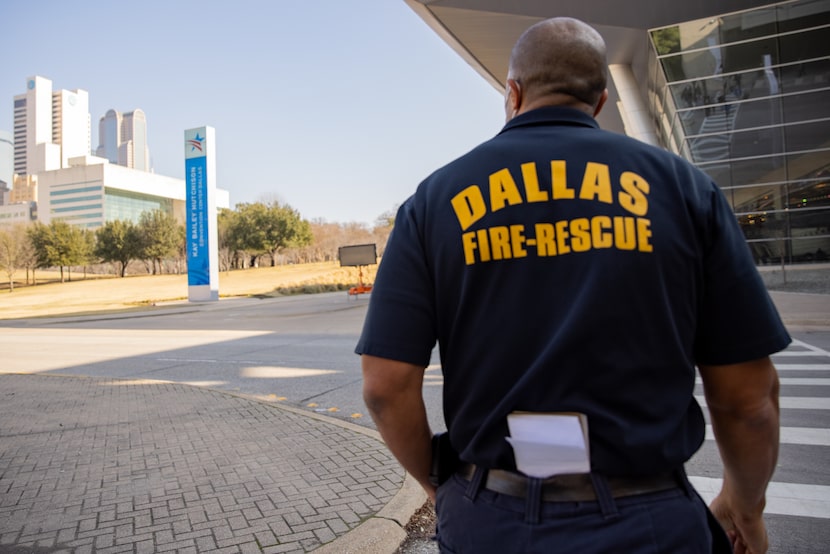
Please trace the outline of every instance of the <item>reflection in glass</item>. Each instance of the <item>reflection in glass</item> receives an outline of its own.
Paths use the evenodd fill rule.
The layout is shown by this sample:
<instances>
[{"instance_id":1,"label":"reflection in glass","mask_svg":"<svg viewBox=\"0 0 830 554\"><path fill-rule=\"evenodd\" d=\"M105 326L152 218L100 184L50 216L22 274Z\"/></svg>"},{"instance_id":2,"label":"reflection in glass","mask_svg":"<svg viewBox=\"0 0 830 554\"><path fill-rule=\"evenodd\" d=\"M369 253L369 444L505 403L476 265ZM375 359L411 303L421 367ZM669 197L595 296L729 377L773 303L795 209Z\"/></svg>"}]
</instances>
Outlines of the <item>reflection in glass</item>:
<instances>
[{"instance_id":1,"label":"reflection in glass","mask_svg":"<svg viewBox=\"0 0 830 554\"><path fill-rule=\"evenodd\" d=\"M827 180L830 179L830 150L822 150L818 151L792 154L786 158L786 166L788 174L795 181L814 178Z\"/></svg>"},{"instance_id":2,"label":"reflection in glass","mask_svg":"<svg viewBox=\"0 0 830 554\"><path fill-rule=\"evenodd\" d=\"M771 185L763 185L743 187L733 187L729 189L734 200L733 208L736 213L746 213L772 211L782 209L785 205L784 197L785 193L781 184L773 184Z\"/></svg>"},{"instance_id":3,"label":"reflection in glass","mask_svg":"<svg viewBox=\"0 0 830 554\"><path fill-rule=\"evenodd\" d=\"M780 212L765 212L742 213L738 215L738 220L746 238L750 240L755 239L775 238L780 239L785 236L786 220L786 213L782 211Z\"/></svg>"},{"instance_id":4,"label":"reflection in glass","mask_svg":"<svg viewBox=\"0 0 830 554\"><path fill-rule=\"evenodd\" d=\"M790 235L792 239L789 254L792 262L803 262L826 261L830 250L830 233L828 217L830 213L826 210L805 208L795 212L789 211Z\"/></svg>"},{"instance_id":5,"label":"reflection in glass","mask_svg":"<svg viewBox=\"0 0 830 554\"><path fill-rule=\"evenodd\" d=\"M650 30L648 101L662 145L694 162L720 186L731 203L758 263L769 263L775 259L791 262L819 261L830 246L830 102L830 0L801 0Z\"/></svg>"},{"instance_id":6,"label":"reflection in glass","mask_svg":"<svg viewBox=\"0 0 830 554\"><path fill-rule=\"evenodd\" d=\"M792 122L816 120L822 119L826 120L830 120L830 63L828 63L826 75L828 76L827 88L815 90L807 90L798 94L791 94L782 98L782 109L785 122ZM830 127L828 127L827 135L830 135ZM800 83L802 88L807 85L804 83ZM785 91L788 88L785 83Z\"/></svg>"},{"instance_id":7,"label":"reflection in glass","mask_svg":"<svg viewBox=\"0 0 830 554\"><path fill-rule=\"evenodd\" d=\"M830 148L830 120L825 120L808 123L797 123L783 127L787 150L791 151L814 150L812 149Z\"/></svg>"},{"instance_id":8,"label":"reflection in glass","mask_svg":"<svg viewBox=\"0 0 830 554\"><path fill-rule=\"evenodd\" d=\"M807 30L794 34L783 35L779 38L778 49L780 53L780 63L788 63L821 58L830 55L830 41L828 41L828 35L830 35L828 28L823 27L821 28Z\"/></svg>"},{"instance_id":9,"label":"reflection in glass","mask_svg":"<svg viewBox=\"0 0 830 554\"><path fill-rule=\"evenodd\" d=\"M830 163L829 165L809 174L802 180L795 181L790 183L787 201L787 206L791 208L809 208L830 207ZM824 223L830 227L830 212L828 212L828 218Z\"/></svg>"},{"instance_id":10,"label":"reflection in glass","mask_svg":"<svg viewBox=\"0 0 830 554\"><path fill-rule=\"evenodd\" d=\"M116 220L116 219L138 223L142 212L148 211L159 210L159 209L171 214L173 213L173 207L172 200L168 198L164 198L126 191L111 189L106 189L106 196L105 211L107 220Z\"/></svg>"}]
</instances>

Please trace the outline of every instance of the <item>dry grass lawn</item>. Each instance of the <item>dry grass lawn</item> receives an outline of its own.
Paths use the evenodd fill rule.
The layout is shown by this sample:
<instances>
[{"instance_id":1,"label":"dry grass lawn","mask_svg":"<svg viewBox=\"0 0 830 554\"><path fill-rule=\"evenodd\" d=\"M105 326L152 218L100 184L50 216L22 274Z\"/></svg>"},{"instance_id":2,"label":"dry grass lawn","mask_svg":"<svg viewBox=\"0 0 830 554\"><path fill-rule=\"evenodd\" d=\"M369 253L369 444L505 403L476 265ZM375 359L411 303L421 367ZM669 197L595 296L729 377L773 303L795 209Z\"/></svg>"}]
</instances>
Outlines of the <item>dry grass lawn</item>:
<instances>
[{"instance_id":1,"label":"dry grass lawn","mask_svg":"<svg viewBox=\"0 0 830 554\"><path fill-rule=\"evenodd\" d=\"M0 319L39 317L146 309L154 304L187 300L187 275L146 275L121 278L97 275L83 279L82 274L73 273L71 282L50 282L33 286L17 286L11 294L7 288L0 292ZM358 267L340 267L337 262L318 263L256 268L219 273L219 298L260 295L274 295L346 289L359 283ZM364 285L373 283L377 266L371 266L362 270ZM58 277L53 273L37 271L38 281L53 280ZM25 281L25 275L16 275L17 283Z\"/></svg>"}]
</instances>

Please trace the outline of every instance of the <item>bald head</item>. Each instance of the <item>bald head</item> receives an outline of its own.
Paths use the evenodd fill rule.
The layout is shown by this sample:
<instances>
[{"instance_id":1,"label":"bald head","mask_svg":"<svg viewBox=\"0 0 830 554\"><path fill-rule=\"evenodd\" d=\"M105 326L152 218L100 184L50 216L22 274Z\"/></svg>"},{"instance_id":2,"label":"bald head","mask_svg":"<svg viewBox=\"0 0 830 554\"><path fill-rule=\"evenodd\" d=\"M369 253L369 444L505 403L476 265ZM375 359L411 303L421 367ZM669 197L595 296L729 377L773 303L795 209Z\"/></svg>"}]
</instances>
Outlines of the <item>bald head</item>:
<instances>
[{"instance_id":1,"label":"bald head","mask_svg":"<svg viewBox=\"0 0 830 554\"><path fill-rule=\"evenodd\" d=\"M607 79L606 47L604 41L597 31L583 22L570 18L553 18L535 24L523 33L512 50L509 64L508 79L518 84L524 102L535 106L552 105L583 104L595 109L603 102Z\"/></svg>"}]
</instances>

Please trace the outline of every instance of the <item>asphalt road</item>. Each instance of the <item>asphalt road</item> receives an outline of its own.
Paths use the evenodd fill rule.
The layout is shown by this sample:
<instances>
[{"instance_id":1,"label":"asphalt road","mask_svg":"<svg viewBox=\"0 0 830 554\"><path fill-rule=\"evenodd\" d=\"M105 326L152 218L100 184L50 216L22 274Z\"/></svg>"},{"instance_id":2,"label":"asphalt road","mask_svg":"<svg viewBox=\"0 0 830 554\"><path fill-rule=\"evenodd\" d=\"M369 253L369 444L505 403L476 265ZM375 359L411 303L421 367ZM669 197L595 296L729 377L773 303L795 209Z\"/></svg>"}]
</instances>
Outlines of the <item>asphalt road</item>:
<instances>
[{"instance_id":1,"label":"asphalt road","mask_svg":"<svg viewBox=\"0 0 830 554\"><path fill-rule=\"evenodd\" d=\"M122 378L167 380L259 396L339 417L371 427L372 423L362 401L359 357L353 353L365 314L368 297L349 298L344 292L280 298L226 300L211 304L174 304L131 315L108 315L73 318L34 319L0 322L0 349L16 353L5 359L0 372L45 372ZM437 427L443 427L439 401L439 387L426 387L437 404L429 405ZM427 379L441 376L436 362Z\"/></svg>"},{"instance_id":2,"label":"asphalt road","mask_svg":"<svg viewBox=\"0 0 830 554\"><path fill-rule=\"evenodd\" d=\"M165 380L252 395L373 427L362 400L359 358L353 352L364 317L368 297L349 298L344 292L270 299L237 299L208 304L173 304L137 314L0 321L0 349L4 353L0 373L49 373L135 379ZM825 553L830 540L830 455L830 331L794 331L795 342L787 351L773 357L781 373L782 441L780 461L771 490L777 495L768 501L767 517L773 552ZM715 443L709 439L688 465L688 472L705 498L719 486L720 464ZM436 353L426 378L425 398L434 430L444 429L440 404L442 379Z\"/></svg>"}]
</instances>

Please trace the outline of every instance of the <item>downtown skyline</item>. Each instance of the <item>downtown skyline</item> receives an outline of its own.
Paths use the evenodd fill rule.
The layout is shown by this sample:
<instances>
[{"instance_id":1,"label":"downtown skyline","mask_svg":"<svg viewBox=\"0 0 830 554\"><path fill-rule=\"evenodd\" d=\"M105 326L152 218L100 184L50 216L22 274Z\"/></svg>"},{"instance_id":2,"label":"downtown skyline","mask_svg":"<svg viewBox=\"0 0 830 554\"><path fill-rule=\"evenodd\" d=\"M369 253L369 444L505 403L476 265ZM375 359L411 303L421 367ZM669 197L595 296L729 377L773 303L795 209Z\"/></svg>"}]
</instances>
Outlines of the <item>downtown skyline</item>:
<instances>
[{"instance_id":1,"label":"downtown skyline","mask_svg":"<svg viewBox=\"0 0 830 554\"><path fill-rule=\"evenodd\" d=\"M229 190L232 204L274 199L292 206L306 219L369 224L401 203L430 172L499 132L503 123L502 96L451 50L403 1L360 0L345 6L338 2L316 2L312 5L249 1L230 7L223 4L146 2L136 14L95 0L71 8L55 1L27 2L12 0L0 5L0 18L19 21L40 17L38 40L0 67L0 128L12 132L12 99L24 91L27 77L40 74L52 80L55 89L82 89L89 92L92 153L100 142L97 123L111 108L120 112L141 109L146 115L150 163L157 174L183 179L184 163L181 141L185 129L209 124L217 129L218 186ZM154 25L158 32L144 42L124 41L113 9L136 27ZM14 44L24 40L22 30L11 32ZM101 42L113 44L108 49L95 46ZM78 36L77 29L87 29L87 35Z\"/></svg>"}]
</instances>

